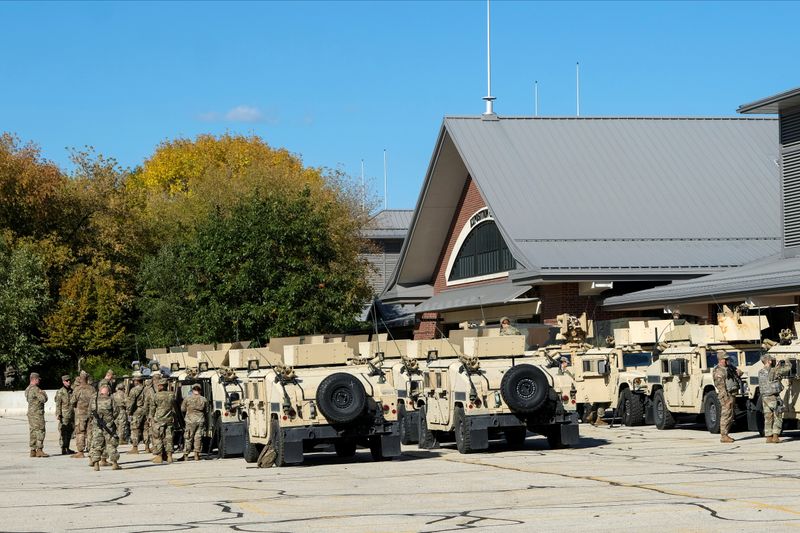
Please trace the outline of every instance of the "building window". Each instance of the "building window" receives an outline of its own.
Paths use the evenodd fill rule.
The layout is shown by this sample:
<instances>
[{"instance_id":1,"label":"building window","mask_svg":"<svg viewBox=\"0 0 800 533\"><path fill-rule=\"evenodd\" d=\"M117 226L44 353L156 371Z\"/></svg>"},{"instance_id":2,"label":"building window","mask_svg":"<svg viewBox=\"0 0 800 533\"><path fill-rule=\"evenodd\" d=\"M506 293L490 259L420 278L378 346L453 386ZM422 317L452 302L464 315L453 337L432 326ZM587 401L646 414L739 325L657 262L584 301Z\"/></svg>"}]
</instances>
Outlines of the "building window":
<instances>
[{"instance_id":1,"label":"building window","mask_svg":"<svg viewBox=\"0 0 800 533\"><path fill-rule=\"evenodd\" d=\"M515 268L516 263L500 233L494 221L487 220L476 225L471 231L464 241L453 264L448 281L453 281L499 273L506 272Z\"/></svg>"}]
</instances>

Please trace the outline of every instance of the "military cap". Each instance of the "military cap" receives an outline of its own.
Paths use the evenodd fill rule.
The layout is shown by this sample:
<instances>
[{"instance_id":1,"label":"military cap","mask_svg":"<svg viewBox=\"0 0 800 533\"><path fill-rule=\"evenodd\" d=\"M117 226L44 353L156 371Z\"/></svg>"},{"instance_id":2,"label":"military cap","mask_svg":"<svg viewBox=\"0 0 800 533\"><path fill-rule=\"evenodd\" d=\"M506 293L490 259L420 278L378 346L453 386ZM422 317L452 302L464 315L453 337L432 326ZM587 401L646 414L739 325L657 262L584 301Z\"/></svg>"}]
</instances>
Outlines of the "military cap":
<instances>
[{"instance_id":1,"label":"military cap","mask_svg":"<svg viewBox=\"0 0 800 533\"><path fill-rule=\"evenodd\" d=\"M39 374L35 372L32 372L30 375L30 379L36 379L40 378Z\"/></svg>"},{"instance_id":2,"label":"military cap","mask_svg":"<svg viewBox=\"0 0 800 533\"><path fill-rule=\"evenodd\" d=\"M109 374L113 376L115 374L113 370L114 369L109 369L106 371L106 375L110 375Z\"/></svg>"},{"instance_id":3,"label":"military cap","mask_svg":"<svg viewBox=\"0 0 800 533\"><path fill-rule=\"evenodd\" d=\"M761 356L761 362L764 363L765 363L770 360L775 360L775 359L774 355L767 353L766 353Z\"/></svg>"},{"instance_id":4,"label":"military cap","mask_svg":"<svg viewBox=\"0 0 800 533\"><path fill-rule=\"evenodd\" d=\"M725 359L729 359L730 356L729 355L726 351L722 350L718 350L716 355L717 355L718 360Z\"/></svg>"},{"instance_id":5,"label":"military cap","mask_svg":"<svg viewBox=\"0 0 800 533\"><path fill-rule=\"evenodd\" d=\"M156 371L151 373L151 377L157 379L162 377L162 375L160 371Z\"/></svg>"},{"instance_id":6,"label":"military cap","mask_svg":"<svg viewBox=\"0 0 800 533\"><path fill-rule=\"evenodd\" d=\"M69 381L71 380L71 376L69 375L62 375L61 378L62 381Z\"/></svg>"},{"instance_id":7,"label":"military cap","mask_svg":"<svg viewBox=\"0 0 800 533\"><path fill-rule=\"evenodd\" d=\"M133 372L132 377L134 379L142 379L142 374L139 370Z\"/></svg>"},{"instance_id":8,"label":"military cap","mask_svg":"<svg viewBox=\"0 0 800 533\"><path fill-rule=\"evenodd\" d=\"M80 376L83 377L87 377L88 375L86 371L82 370L80 372Z\"/></svg>"},{"instance_id":9,"label":"military cap","mask_svg":"<svg viewBox=\"0 0 800 533\"><path fill-rule=\"evenodd\" d=\"M199 384L195 384L192 388L192 390L197 390L198 392L202 392L202 388Z\"/></svg>"},{"instance_id":10,"label":"military cap","mask_svg":"<svg viewBox=\"0 0 800 533\"><path fill-rule=\"evenodd\" d=\"M124 383L118 383L116 386L116 390L124 390L125 386Z\"/></svg>"},{"instance_id":11,"label":"military cap","mask_svg":"<svg viewBox=\"0 0 800 533\"><path fill-rule=\"evenodd\" d=\"M510 323L510 319L506 316L502 316L500 320L500 324L507 321Z\"/></svg>"}]
</instances>

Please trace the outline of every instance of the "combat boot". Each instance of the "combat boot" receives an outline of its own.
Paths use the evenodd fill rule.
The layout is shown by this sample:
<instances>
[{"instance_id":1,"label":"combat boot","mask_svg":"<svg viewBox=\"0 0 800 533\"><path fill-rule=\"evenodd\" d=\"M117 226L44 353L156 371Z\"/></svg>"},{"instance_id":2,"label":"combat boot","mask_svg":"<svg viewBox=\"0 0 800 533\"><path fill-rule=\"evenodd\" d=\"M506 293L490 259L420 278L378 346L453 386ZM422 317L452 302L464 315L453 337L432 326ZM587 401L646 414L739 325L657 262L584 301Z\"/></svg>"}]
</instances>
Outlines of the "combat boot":
<instances>
[{"instance_id":1,"label":"combat boot","mask_svg":"<svg viewBox=\"0 0 800 533\"><path fill-rule=\"evenodd\" d=\"M155 464L162 464L163 462L163 460L160 454L154 456L151 462Z\"/></svg>"},{"instance_id":2,"label":"combat boot","mask_svg":"<svg viewBox=\"0 0 800 533\"><path fill-rule=\"evenodd\" d=\"M105 458L102 458L100 462L99 461L99 466L104 467L110 466L110 465Z\"/></svg>"},{"instance_id":3,"label":"combat boot","mask_svg":"<svg viewBox=\"0 0 800 533\"><path fill-rule=\"evenodd\" d=\"M75 451L67 447L66 449L65 447L65 455L70 455L75 453Z\"/></svg>"},{"instance_id":4,"label":"combat boot","mask_svg":"<svg viewBox=\"0 0 800 533\"><path fill-rule=\"evenodd\" d=\"M724 435L720 438L720 442L723 443L732 443L736 441L728 435Z\"/></svg>"},{"instance_id":5,"label":"combat boot","mask_svg":"<svg viewBox=\"0 0 800 533\"><path fill-rule=\"evenodd\" d=\"M148 453L153 453L152 449L149 443L145 445L145 452Z\"/></svg>"},{"instance_id":6,"label":"combat boot","mask_svg":"<svg viewBox=\"0 0 800 533\"><path fill-rule=\"evenodd\" d=\"M113 462L112 465L112 470L121 470L121 468L117 462Z\"/></svg>"},{"instance_id":7,"label":"combat boot","mask_svg":"<svg viewBox=\"0 0 800 533\"><path fill-rule=\"evenodd\" d=\"M176 462L184 462L188 460L190 460L190 458L188 458L188 454L184 453L182 456L175 459Z\"/></svg>"},{"instance_id":8,"label":"combat boot","mask_svg":"<svg viewBox=\"0 0 800 533\"><path fill-rule=\"evenodd\" d=\"M100 470L100 466L99 462L96 462L96 461L92 463L92 466L95 471L99 471Z\"/></svg>"},{"instance_id":9,"label":"combat boot","mask_svg":"<svg viewBox=\"0 0 800 533\"><path fill-rule=\"evenodd\" d=\"M778 434L774 434L772 437L772 442L775 443L780 443L782 442L779 435Z\"/></svg>"},{"instance_id":10,"label":"combat boot","mask_svg":"<svg viewBox=\"0 0 800 533\"><path fill-rule=\"evenodd\" d=\"M602 417L598 416L597 416L594 424L596 427L599 426L608 426L608 424Z\"/></svg>"},{"instance_id":11,"label":"combat boot","mask_svg":"<svg viewBox=\"0 0 800 533\"><path fill-rule=\"evenodd\" d=\"M139 444L136 444L126 453L131 454L139 454L138 445Z\"/></svg>"},{"instance_id":12,"label":"combat boot","mask_svg":"<svg viewBox=\"0 0 800 533\"><path fill-rule=\"evenodd\" d=\"M70 457L74 458L78 458L77 459L81 458L85 458L85 456L83 452L81 451L79 451L77 452Z\"/></svg>"},{"instance_id":13,"label":"combat boot","mask_svg":"<svg viewBox=\"0 0 800 533\"><path fill-rule=\"evenodd\" d=\"M36 457L45 458L50 456L42 451L44 450L39 449L35 451Z\"/></svg>"},{"instance_id":14,"label":"combat boot","mask_svg":"<svg viewBox=\"0 0 800 533\"><path fill-rule=\"evenodd\" d=\"M200 459L200 453L196 451L194 453L194 459L195 461L199 461Z\"/></svg>"},{"instance_id":15,"label":"combat boot","mask_svg":"<svg viewBox=\"0 0 800 533\"><path fill-rule=\"evenodd\" d=\"M167 457L166 462L169 464L173 463L173 455L171 452L167 452Z\"/></svg>"}]
</instances>

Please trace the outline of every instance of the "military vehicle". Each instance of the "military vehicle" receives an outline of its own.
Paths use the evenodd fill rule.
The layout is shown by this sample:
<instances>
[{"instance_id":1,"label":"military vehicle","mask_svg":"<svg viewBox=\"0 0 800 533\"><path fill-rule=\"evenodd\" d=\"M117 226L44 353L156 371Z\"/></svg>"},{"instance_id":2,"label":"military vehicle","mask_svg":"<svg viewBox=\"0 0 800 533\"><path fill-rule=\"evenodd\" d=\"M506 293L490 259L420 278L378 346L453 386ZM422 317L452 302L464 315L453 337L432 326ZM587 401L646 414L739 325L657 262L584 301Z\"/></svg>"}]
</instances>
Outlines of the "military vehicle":
<instances>
[{"instance_id":1,"label":"military vehicle","mask_svg":"<svg viewBox=\"0 0 800 533\"><path fill-rule=\"evenodd\" d=\"M348 343L335 340L318 344L296 344L284 345L280 354L280 343L271 339L267 352L249 360L250 371L245 381L246 407L248 424L245 461L258 462L260 466L282 466L304 462L304 454L332 446L339 457L352 457L359 446L369 448L374 460L390 459L400 454L397 393L382 368L382 355L371 359L356 355Z\"/></svg>"},{"instance_id":2,"label":"military vehicle","mask_svg":"<svg viewBox=\"0 0 800 533\"><path fill-rule=\"evenodd\" d=\"M648 417L652 419L658 429L673 429L680 415L691 415L703 421L710 433L719 433L721 410L712 374L714 368L717 364L717 351L724 350L729 356L729 366L739 368L746 377L748 366L754 364L761 356L760 342L756 345L751 339L758 339L762 330L769 326L764 317L737 316L732 320L728 320L729 309L725 306L725 311L718 316L719 325L688 325L676 327L671 334L671 343L658 353L658 359L647 369ZM747 411L747 382L741 379L741 386L735 402L735 417L744 417ZM686 340L676 340L688 333Z\"/></svg>"},{"instance_id":3,"label":"military vehicle","mask_svg":"<svg viewBox=\"0 0 800 533\"><path fill-rule=\"evenodd\" d=\"M528 430L546 436L552 448L578 443L578 427L574 401L570 396L572 379L524 355L525 339L522 335L491 337L469 337L463 339L463 356L447 357L446 353L428 361L423 383L423 390L418 400L419 424L419 447L424 449L438 446L439 441L454 437L459 453L468 453L489 448L489 439L503 434L510 447L519 448L524 444Z\"/></svg>"},{"instance_id":4,"label":"military vehicle","mask_svg":"<svg viewBox=\"0 0 800 533\"><path fill-rule=\"evenodd\" d=\"M798 429L798 412L800 412L800 376L798 376L798 367L800 360L800 341L793 335L792 331L787 329L780 332L780 341L777 345L771 341L765 341L765 347L770 355L774 356L776 360L776 365L788 365L790 369L789 377L782 380L783 390L779 395L779 400L783 403L784 428ZM747 425L749 431L757 431L763 435L764 431L764 424L763 407L759 387L759 371L764 367L760 359L749 366L748 379L749 383L747 407ZM800 324L795 322L796 331Z\"/></svg>"}]
</instances>

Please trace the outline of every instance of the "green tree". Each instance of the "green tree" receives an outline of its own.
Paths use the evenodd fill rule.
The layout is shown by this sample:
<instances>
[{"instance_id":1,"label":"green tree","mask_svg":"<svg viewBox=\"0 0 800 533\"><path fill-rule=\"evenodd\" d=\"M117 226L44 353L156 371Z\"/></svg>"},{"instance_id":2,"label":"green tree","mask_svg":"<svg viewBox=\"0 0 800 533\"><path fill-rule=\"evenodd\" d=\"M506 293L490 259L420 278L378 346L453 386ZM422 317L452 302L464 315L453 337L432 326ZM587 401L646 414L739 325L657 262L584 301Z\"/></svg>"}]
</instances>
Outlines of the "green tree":
<instances>
[{"instance_id":1,"label":"green tree","mask_svg":"<svg viewBox=\"0 0 800 533\"><path fill-rule=\"evenodd\" d=\"M48 285L45 273L44 262L30 246L22 246L12 249L5 238L0 237L0 325L0 361L6 365L11 364L23 371L42 362L45 352L40 339L39 324L41 317L49 302Z\"/></svg>"},{"instance_id":2,"label":"green tree","mask_svg":"<svg viewBox=\"0 0 800 533\"><path fill-rule=\"evenodd\" d=\"M216 212L186 241L166 245L157 256L145 262L141 274L139 307L144 331L150 340L164 345L177 337L184 342L206 342L236 339L263 339L267 337L345 330L355 325L355 317L371 294L366 280L367 265L359 256L358 218L350 215L347 201L315 198L309 188L298 191L262 195L252 194L238 202L228 213Z\"/></svg>"}]
</instances>

